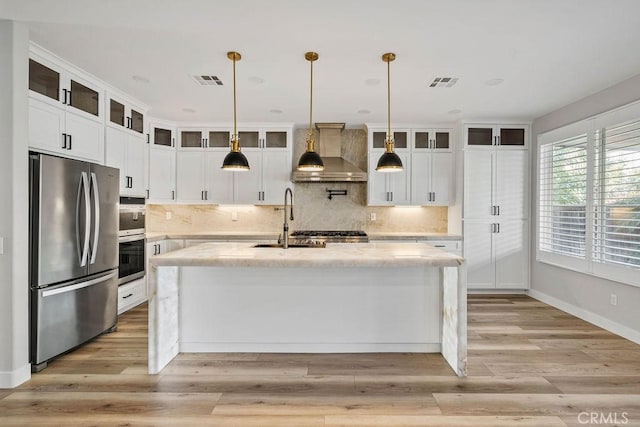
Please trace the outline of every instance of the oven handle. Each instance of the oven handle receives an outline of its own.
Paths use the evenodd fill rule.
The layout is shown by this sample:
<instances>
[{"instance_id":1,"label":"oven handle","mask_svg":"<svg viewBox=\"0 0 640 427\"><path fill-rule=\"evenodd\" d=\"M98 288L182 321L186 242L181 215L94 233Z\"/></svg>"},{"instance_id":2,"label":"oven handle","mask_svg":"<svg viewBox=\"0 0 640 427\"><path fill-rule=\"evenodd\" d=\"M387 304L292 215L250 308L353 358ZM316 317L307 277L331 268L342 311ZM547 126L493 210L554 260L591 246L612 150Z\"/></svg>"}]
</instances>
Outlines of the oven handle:
<instances>
[{"instance_id":1,"label":"oven handle","mask_svg":"<svg viewBox=\"0 0 640 427\"><path fill-rule=\"evenodd\" d=\"M118 238L119 243L123 243L137 241L141 240L144 241L146 240L144 235L138 234L139 235L123 236Z\"/></svg>"}]
</instances>

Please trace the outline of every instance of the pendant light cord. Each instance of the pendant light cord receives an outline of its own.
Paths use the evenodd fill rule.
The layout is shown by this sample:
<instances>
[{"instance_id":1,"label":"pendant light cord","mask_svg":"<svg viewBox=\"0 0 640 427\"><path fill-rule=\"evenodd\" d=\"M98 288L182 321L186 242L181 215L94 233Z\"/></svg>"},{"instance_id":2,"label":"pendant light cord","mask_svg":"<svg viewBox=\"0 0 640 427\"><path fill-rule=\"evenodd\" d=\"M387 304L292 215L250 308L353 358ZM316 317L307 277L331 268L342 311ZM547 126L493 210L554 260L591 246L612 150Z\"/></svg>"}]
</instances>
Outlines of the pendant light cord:
<instances>
[{"instance_id":1,"label":"pendant light cord","mask_svg":"<svg viewBox=\"0 0 640 427\"><path fill-rule=\"evenodd\" d=\"M388 124L387 139L391 141L391 135L390 114L390 61L387 61L387 72L388 76L387 81L388 103L387 101L388 113Z\"/></svg>"},{"instance_id":2,"label":"pendant light cord","mask_svg":"<svg viewBox=\"0 0 640 427\"><path fill-rule=\"evenodd\" d=\"M313 60L310 61L310 98L309 119L309 138L311 138L313 134L312 127L312 116L313 94Z\"/></svg>"},{"instance_id":3,"label":"pendant light cord","mask_svg":"<svg viewBox=\"0 0 640 427\"><path fill-rule=\"evenodd\" d=\"M237 124L236 119L237 113L237 109L236 102L237 104L236 93L236 59L234 55L233 62L233 86L234 108L234 133L232 139L237 141L238 140L237 129Z\"/></svg>"}]
</instances>

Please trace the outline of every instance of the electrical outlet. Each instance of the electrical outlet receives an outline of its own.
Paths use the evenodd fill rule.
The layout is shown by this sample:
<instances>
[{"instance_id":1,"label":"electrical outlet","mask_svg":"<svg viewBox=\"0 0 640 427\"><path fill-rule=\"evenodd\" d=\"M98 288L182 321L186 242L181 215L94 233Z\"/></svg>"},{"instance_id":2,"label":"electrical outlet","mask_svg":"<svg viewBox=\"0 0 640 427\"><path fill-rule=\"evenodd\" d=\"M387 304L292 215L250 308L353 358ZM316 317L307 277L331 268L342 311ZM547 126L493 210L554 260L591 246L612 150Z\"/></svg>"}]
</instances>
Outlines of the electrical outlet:
<instances>
[{"instance_id":1,"label":"electrical outlet","mask_svg":"<svg viewBox=\"0 0 640 427\"><path fill-rule=\"evenodd\" d=\"M610 297L610 304L614 306L618 305L617 304L617 295L615 294L611 294Z\"/></svg>"},{"instance_id":2,"label":"electrical outlet","mask_svg":"<svg viewBox=\"0 0 640 427\"><path fill-rule=\"evenodd\" d=\"M370 215L370 221L376 221L377 217L376 213L375 212L371 212Z\"/></svg>"},{"instance_id":3,"label":"electrical outlet","mask_svg":"<svg viewBox=\"0 0 640 427\"><path fill-rule=\"evenodd\" d=\"M232 211L231 214L231 220L233 221L237 221L238 219L238 213L236 211Z\"/></svg>"},{"instance_id":4,"label":"electrical outlet","mask_svg":"<svg viewBox=\"0 0 640 427\"><path fill-rule=\"evenodd\" d=\"M0 255L4 254L4 237L0 237Z\"/></svg>"},{"instance_id":5,"label":"electrical outlet","mask_svg":"<svg viewBox=\"0 0 640 427\"><path fill-rule=\"evenodd\" d=\"M172 212L168 211L165 214L166 221L167 220L171 220L172 218Z\"/></svg>"}]
</instances>

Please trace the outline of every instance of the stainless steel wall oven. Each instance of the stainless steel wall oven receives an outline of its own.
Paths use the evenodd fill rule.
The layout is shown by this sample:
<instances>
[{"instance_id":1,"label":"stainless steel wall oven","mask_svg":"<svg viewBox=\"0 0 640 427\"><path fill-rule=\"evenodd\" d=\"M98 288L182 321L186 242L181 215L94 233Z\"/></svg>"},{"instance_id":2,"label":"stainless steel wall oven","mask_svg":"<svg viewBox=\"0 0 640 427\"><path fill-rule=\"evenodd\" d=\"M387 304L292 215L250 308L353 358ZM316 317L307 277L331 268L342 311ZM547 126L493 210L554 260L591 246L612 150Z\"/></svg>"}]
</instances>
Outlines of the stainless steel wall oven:
<instances>
[{"instance_id":1,"label":"stainless steel wall oven","mask_svg":"<svg viewBox=\"0 0 640 427\"><path fill-rule=\"evenodd\" d=\"M120 197L119 248L119 269L118 280L119 286L145 276L145 248L146 244L145 235L145 198Z\"/></svg>"}]
</instances>

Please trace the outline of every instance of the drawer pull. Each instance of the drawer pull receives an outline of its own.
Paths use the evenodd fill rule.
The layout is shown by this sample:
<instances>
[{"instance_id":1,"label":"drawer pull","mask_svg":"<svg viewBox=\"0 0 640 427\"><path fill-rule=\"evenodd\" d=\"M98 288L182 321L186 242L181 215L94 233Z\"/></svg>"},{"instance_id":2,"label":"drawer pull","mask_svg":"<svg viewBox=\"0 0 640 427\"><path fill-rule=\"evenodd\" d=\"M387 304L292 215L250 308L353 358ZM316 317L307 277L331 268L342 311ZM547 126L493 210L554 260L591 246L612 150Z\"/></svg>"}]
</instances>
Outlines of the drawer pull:
<instances>
[{"instance_id":1,"label":"drawer pull","mask_svg":"<svg viewBox=\"0 0 640 427\"><path fill-rule=\"evenodd\" d=\"M444 248L446 246L444 245L434 245L434 247L440 248Z\"/></svg>"},{"instance_id":2,"label":"drawer pull","mask_svg":"<svg viewBox=\"0 0 640 427\"><path fill-rule=\"evenodd\" d=\"M133 293L131 293L127 295L122 297L122 299L125 299L130 297L133 296Z\"/></svg>"}]
</instances>

